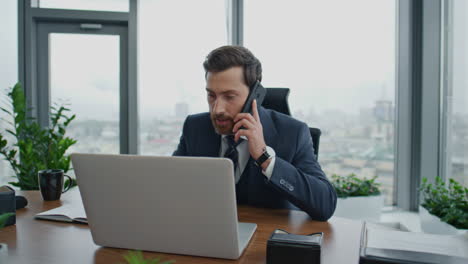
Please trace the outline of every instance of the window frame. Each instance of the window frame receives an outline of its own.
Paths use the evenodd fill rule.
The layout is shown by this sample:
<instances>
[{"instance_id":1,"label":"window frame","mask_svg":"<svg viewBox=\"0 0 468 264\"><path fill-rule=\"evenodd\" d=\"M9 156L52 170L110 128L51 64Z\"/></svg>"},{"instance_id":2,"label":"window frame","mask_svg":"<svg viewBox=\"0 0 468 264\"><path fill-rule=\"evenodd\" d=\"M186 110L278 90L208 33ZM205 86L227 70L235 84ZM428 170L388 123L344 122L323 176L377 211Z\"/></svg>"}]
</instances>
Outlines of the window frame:
<instances>
[{"instance_id":1,"label":"window frame","mask_svg":"<svg viewBox=\"0 0 468 264\"><path fill-rule=\"evenodd\" d=\"M441 119L442 95L441 96L443 61L443 40L442 24L444 19L443 14L443 4L437 0L417 0L411 1L397 0L397 37L396 90L397 94L396 99L396 139L395 143L396 171L395 205L401 209L414 211L418 210L420 199L418 189L424 177L433 182L443 171L441 164L444 158L444 147L441 132L443 128Z\"/></svg>"},{"instance_id":2,"label":"window frame","mask_svg":"<svg viewBox=\"0 0 468 264\"><path fill-rule=\"evenodd\" d=\"M120 153L127 154L137 154L139 145L137 97L138 99L137 70L137 15L138 5L137 0L129 0L130 12L114 12L58 9L38 8L38 0L25 0L23 1L18 1L18 17L19 61L18 65L19 69L19 80L22 84L24 89L28 107L32 109L29 113L30 116L36 118L41 126L47 127L49 123L50 88L40 88L40 75L38 62L37 33L38 23L49 22L56 22L91 23L114 24L127 27L128 41L126 47L127 58L121 58L126 65L126 69L125 78L120 78L125 82L122 86L119 96L120 100Z\"/></svg>"}]
</instances>

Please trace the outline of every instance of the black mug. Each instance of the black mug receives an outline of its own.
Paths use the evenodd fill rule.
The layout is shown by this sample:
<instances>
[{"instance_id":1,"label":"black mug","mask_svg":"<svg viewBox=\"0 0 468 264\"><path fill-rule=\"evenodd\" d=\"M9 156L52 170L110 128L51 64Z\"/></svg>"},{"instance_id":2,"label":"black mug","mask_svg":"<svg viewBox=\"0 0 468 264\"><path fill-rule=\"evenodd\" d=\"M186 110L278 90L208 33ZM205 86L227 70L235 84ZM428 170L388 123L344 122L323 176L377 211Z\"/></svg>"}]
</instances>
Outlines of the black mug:
<instances>
[{"instance_id":1,"label":"black mug","mask_svg":"<svg viewBox=\"0 0 468 264\"><path fill-rule=\"evenodd\" d=\"M52 201L60 199L61 194L69 190L72 184L72 180L70 176L64 174L64 171L60 169L49 169L47 170L42 170L38 172L39 184L40 189L42 196L45 201ZM70 183L65 190L63 190L64 182L64 177L68 177L70 182Z\"/></svg>"}]
</instances>

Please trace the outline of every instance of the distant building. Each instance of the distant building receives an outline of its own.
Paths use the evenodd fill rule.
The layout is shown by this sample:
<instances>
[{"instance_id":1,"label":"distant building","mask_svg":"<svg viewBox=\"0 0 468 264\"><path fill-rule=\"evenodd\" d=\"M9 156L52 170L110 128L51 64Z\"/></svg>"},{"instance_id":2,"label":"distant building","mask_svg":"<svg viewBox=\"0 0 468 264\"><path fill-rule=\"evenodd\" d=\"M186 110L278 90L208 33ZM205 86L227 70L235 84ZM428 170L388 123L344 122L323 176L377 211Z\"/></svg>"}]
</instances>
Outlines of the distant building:
<instances>
[{"instance_id":1,"label":"distant building","mask_svg":"<svg viewBox=\"0 0 468 264\"><path fill-rule=\"evenodd\" d=\"M380 122L393 122L394 118L394 108L391 101L387 100L379 100L375 102L374 111L374 117Z\"/></svg>"},{"instance_id":2,"label":"distant building","mask_svg":"<svg viewBox=\"0 0 468 264\"><path fill-rule=\"evenodd\" d=\"M376 122L372 125L371 132L371 138L375 140L375 141L384 145L388 145L393 144L394 136L394 108L391 101L385 100L378 100L373 108L373 112L374 118Z\"/></svg>"}]
</instances>

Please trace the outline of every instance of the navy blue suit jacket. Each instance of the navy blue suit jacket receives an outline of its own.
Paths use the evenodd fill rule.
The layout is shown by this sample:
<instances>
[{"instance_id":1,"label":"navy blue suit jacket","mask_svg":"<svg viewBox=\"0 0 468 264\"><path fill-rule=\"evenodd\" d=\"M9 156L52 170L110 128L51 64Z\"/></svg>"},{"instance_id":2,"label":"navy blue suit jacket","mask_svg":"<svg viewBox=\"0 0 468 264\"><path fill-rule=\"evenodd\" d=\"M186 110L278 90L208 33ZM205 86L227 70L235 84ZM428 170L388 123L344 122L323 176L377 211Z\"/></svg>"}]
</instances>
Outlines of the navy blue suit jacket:
<instances>
[{"instance_id":1,"label":"navy blue suit jacket","mask_svg":"<svg viewBox=\"0 0 468 264\"><path fill-rule=\"evenodd\" d=\"M263 128L265 143L276 151L276 159L272 175L269 181L263 174L261 168L256 166L251 156L239 181L236 185L237 203L262 207L277 208L301 209L306 212L314 219L324 221L331 217L336 207L336 193L315 158L311 136L307 125L289 116L260 107L259 114ZM184 123L183 130L179 145L173 155L179 156L219 157L221 136L216 134L210 119L209 113L202 113L188 116Z\"/></svg>"}]
</instances>

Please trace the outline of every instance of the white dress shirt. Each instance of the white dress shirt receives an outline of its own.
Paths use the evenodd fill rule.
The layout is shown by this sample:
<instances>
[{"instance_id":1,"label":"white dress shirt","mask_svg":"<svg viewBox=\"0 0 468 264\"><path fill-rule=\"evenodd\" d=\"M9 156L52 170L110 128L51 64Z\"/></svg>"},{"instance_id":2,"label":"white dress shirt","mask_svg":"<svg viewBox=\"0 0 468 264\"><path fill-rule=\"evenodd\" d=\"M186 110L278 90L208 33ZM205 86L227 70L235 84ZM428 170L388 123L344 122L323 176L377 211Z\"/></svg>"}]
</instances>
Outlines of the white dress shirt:
<instances>
[{"instance_id":1,"label":"white dress shirt","mask_svg":"<svg viewBox=\"0 0 468 264\"><path fill-rule=\"evenodd\" d=\"M236 184L239 180L248 162L250 155L248 148L248 138L241 136L244 140L239 144L238 144L236 148L238 152L238 167L235 171L235 180ZM275 151L271 147L267 146L267 151L272 157L270 162L266 170L262 170L262 173L266 176L268 180L271 178L273 171L275 160ZM225 153L229 146L228 140L226 135L222 135L221 145L220 150L220 157L224 157L224 153Z\"/></svg>"}]
</instances>

